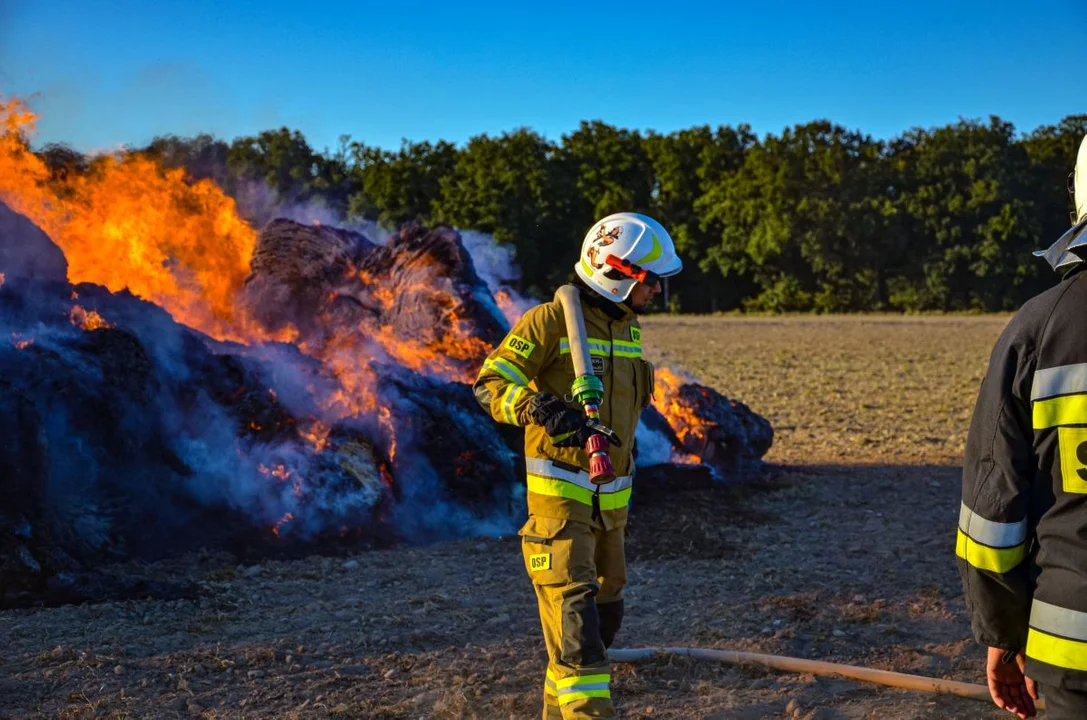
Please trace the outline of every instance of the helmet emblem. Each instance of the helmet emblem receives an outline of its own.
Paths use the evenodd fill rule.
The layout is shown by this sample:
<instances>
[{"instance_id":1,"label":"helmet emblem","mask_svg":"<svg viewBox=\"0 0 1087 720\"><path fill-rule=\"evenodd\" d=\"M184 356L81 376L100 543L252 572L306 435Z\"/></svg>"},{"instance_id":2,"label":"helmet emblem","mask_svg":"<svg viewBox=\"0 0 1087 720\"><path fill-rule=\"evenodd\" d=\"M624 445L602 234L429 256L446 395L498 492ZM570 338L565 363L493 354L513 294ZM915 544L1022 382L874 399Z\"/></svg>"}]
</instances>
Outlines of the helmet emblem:
<instances>
[{"instance_id":1,"label":"helmet emblem","mask_svg":"<svg viewBox=\"0 0 1087 720\"><path fill-rule=\"evenodd\" d=\"M606 225L602 224L598 227L596 236L593 240L586 252L589 261L595 270L602 270L604 267L604 262L598 259L600 251L612 244L618 239L622 231L622 226L616 226L609 230L606 229Z\"/></svg>"}]
</instances>

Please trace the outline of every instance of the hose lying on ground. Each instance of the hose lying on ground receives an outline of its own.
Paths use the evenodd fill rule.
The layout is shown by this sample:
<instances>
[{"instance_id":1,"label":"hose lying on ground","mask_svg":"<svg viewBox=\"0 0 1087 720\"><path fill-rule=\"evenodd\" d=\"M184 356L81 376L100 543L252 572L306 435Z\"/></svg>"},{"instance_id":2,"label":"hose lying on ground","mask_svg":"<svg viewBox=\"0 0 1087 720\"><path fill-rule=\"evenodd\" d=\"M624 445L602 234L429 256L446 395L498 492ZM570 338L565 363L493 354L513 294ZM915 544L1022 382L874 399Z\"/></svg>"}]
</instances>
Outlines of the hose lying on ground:
<instances>
[{"instance_id":1,"label":"hose lying on ground","mask_svg":"<svg viewBox=\"0 0 1087 720\"><path fill-rule=\"evenodd\" d=\"M721 662L734 665L753 664L788 672L807 673L823 676L834 676L911 690L955 695L981 701L992 702L988 689L981 685L821 661L757 653L735 651L677 647L668 648L616 649L608 650L608 656L613 662L635 663L669 655L688 657L697 660ZM1038 709L1045 709L1044 701L1040 699L1035 704Z\"/></svg>"}]
</instances>

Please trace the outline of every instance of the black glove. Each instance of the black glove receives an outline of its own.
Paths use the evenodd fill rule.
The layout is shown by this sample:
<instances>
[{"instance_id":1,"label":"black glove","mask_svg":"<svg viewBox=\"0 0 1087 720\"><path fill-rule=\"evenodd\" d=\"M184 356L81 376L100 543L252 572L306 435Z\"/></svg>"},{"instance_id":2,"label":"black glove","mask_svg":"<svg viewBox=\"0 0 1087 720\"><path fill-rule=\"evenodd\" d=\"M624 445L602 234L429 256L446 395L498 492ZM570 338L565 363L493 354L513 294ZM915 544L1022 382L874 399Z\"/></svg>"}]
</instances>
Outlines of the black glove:
<instances>
[{"instance_id":1,"label":"black glove","mask_svg":"<svg viewBox=\"0 0 1087 720\"><path fill-rule=\"evenodd\" d=\"M593 432L580 412L572 409L557 397L549 393L538 393L529 402L528 411L534 422L544 427L552 443L557 447L583 447Z\"/></svg>"}]
</instances>

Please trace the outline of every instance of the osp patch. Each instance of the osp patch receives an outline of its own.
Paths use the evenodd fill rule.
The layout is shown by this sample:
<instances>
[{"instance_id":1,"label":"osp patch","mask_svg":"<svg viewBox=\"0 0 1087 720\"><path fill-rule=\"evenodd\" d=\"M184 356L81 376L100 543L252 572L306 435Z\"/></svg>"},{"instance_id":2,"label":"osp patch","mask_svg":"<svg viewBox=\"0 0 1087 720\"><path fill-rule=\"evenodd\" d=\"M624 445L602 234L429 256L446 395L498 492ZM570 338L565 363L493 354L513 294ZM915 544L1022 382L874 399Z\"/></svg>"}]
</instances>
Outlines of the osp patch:
<instances>
[{"instance_id":1,"label":"osp patch","mask_svg":"<svg viewBox=\"0 0 1087 720\"><path fill-rule=\"evenodd\" d=\"M534 350L536 345L517 335L510 335L506 342L506 347L527 360Z\"/></svg>"},{"instance_id":2,"label":"osp patch","mask_svg":"<svg viewBox=\"0 0 1087 720\"><path fill-rule=\"evenodd\" d=\"M552 553L542 553L540 554L534 554L529 556L529 564L530 572L536 572L550 570L552 563L551 561L552 557Z\"/></svg>"}]
</instances>

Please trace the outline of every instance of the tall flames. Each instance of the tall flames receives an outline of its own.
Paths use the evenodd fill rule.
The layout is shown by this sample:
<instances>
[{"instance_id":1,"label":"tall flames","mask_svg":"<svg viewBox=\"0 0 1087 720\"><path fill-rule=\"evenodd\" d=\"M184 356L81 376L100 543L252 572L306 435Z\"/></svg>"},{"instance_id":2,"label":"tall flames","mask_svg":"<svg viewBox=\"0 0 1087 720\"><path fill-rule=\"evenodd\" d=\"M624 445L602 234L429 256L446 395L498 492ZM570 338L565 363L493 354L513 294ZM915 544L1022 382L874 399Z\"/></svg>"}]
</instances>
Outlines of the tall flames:
<instances>
[{"instance_id":1,"label":"tall flames","mask_svg":"<svg viewBox=\"0 0 1087 720\"><path fill-rule=\"evenodd\" d=\"M98 283L115 292L126 289L167 309L177 320L219 339L242 341L267 338L245 317L235 299L247 274L257 235L237 214L234 201L211 181L186 182L183 170L166 170L149 159L135 155L95 157L87 173L53 174L42 159L30 151L28 141L34 131L37 118L19 99L0 99L0 200L38 225L62 248L68 263L69 281Z\"/></svg>"}]
</instances>

